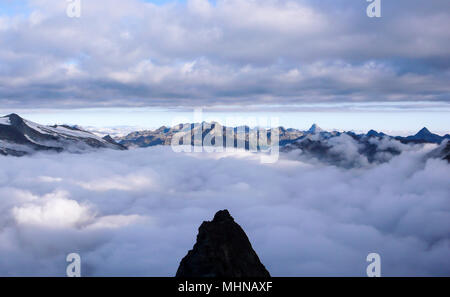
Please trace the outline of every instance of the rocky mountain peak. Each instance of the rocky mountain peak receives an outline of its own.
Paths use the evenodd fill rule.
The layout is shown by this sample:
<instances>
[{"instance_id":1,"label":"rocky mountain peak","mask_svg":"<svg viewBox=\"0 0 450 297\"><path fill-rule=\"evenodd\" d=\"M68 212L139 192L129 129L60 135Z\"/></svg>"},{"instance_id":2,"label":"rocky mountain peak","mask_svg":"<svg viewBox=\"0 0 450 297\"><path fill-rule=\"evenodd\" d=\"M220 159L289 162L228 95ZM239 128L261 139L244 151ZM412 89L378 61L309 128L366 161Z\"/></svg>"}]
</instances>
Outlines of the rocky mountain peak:
<instances>
[{"instance_id":1,"label":"rocky mountain peak","mask_svg":"<svg viewBox=\"0 0 450 297\"><path fill-rule=\"evenodd\" d=\"M222 211L218 211L215 215L212 222L215 223L231 221L234 221L234 218L229 214L228 210L220 210Z\"/></svg>"},{"instance_id":2,"label":"rocky mountain peak","mask_svg":"<svg viewBox=\"0 0 450 297\"><path fill-rule=\"evenodd\" d=\"M14 113L7 115L3 118L8 118L10 123L14 126L22 124L24 122L23 118L22 118L18 115Z\"/></svg>"},{"instance_id":3,"label":"rocky mountain peak","mask_svg":"<svg viewBox=\"0 0 450 297\"><path fill-rule=\"evenodd\" d=\"M417 136L431 135L432 133L425 127L421 129L416 135Z\"/></svg>"},{"instance_id":4,"label":"rocky mountain peak","mask_svg":"<svg viewBox=\"0 0 450 297\"><path fill-rule=\"evenodd\" d=\"M317 124L314 123L310 128L308 131L308 132L313 134L323 132L321 131L325 131L324 130L320 128Z\"/></svg>"},{"instance_id":5,"label":"rocky mountain peak","mask_svg":"<svg viewBox=\"0 0 450 297\"><path fill-rule=\"evenodd\" d=\"M367 131L369 132L365 135L370 136L378 136L379 134L377 131L372 129L373 130Z\"/></svg>"},{"instance_id":6,"label":"rocky mountain peak","mask_svg":"<svg viewBox=\"0 0 450 297\"><path fill-rule=\"evenodd\" d=\"M182 260L175 277L270 277L269 273L259 259L243 229L235 222L233 218L227 210L221 210L216 213L212 221L204 221L200 227L195 245Z\"/></svg>"}]
</instances>

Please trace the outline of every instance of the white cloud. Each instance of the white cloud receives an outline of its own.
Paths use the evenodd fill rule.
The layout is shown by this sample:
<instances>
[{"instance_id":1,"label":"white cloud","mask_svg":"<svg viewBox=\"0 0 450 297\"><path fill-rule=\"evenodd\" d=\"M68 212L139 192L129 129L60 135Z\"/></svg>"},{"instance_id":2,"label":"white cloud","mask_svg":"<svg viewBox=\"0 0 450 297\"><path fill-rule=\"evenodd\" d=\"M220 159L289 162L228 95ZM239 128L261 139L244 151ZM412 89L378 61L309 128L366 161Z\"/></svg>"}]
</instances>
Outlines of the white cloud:
<instances>
[{"instance_id":1,"label":"white cloud","mask_svg":"<svg viewBox=\"0 0 450 297\"><path fill-rule=\"evenodd\" d=\"M67 198L68 194L64 192L58 192L54 193L48 194L35 200L31 203L12 208L12 213L15 220L19 225L23 224L28 225L43 226L53 228L61 228L74 227L88 222L92 216L89 211L88 207L78 204L78 202Z\"/></svg>"},{"instance_id":2,"label":"white cloud","mask_svg":"<svg viewBox=\"0 0 450 297\"><path fill-rule=\"evenodd\" d=\"M90 181L86 181L74 182L76 183L85 189L93 191L107 191L111 190L134 191L138 191L136 190L155 188L156 186L150 177L143 175L133 174L129 174L131 175L123 176L119 175L115 176L110 176L106 178L100 179L94 179Z\"/></svg>"}]
</instances>

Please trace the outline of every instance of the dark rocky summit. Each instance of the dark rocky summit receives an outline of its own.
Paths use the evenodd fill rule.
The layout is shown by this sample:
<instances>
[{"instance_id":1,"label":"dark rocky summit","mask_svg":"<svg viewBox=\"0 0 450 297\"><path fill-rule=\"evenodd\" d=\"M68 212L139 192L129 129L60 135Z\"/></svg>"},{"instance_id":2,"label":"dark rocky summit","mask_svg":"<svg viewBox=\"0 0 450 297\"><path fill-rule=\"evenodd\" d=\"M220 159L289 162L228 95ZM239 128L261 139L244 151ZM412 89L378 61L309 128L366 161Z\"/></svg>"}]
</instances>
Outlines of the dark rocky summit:
<instances>
[{"instance_id":1,"label":"dark rocky summit","mask_svg":"<svg viewBox=\"0 0 450 297\"><path fill-rule=\"evenodd\" d=\"M223 210L216 213L213 220L209 222L206 221L200 226L196 244L194 246L182 260L175 277L270 277L269 273L259 259L243 229L236 223L227 210Z\"/></svg>"}]
</instances>

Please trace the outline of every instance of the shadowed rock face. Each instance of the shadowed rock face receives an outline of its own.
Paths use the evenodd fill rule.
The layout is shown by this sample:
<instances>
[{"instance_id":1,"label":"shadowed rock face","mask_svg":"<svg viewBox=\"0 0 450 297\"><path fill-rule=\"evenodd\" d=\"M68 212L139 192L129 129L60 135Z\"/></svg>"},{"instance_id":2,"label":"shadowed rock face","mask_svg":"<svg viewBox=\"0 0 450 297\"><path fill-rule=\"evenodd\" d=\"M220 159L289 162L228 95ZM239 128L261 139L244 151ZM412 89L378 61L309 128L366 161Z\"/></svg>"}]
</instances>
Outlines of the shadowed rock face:
<instances>
[{"instance_id":1,"label":"shadowed rock face","mask_svg":"<svg viewBox=\"0 0 450 297\"><path fill-rule=\"evenodd\" d=\"M270 277L269 273L259 259L243 229L236 223L227 210L222 210L215 214L213 221L209 222L203 222L199 229L197 237L197 241L193 248L182 260L175 277Z\"/></svg>"}]
</instances>

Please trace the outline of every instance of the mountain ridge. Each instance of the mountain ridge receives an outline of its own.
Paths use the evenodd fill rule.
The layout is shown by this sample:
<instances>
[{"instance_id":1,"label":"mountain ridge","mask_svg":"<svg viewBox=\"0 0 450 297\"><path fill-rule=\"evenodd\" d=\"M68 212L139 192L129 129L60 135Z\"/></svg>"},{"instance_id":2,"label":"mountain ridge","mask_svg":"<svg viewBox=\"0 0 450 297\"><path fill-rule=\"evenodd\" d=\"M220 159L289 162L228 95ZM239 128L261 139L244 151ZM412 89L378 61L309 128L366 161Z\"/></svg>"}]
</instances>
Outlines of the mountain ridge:
<instances>
[{"instance_id":1,"label":"mountain ridge","mask_svg":"<svg viewBox=\"0 0 450 297\"><path fill-rule=\"evenodd\" d=\"M386 137L390 139L395 139L405 144L412 143L434 143L439 144L446 139L450 139L450 134L442 136L430 132L427 128L423 128L414 135L404 137L402 136L392 136L372 129L365 133L358 134L351 131L343 131L345 132L333 131L329 132L321 128L315 123L307 130L303 130L291 128L285 128L281 126L277 128L280 136L280 145L283 146L311 135L321 135L327 137L340 136L338 135L347 134L353 137ZM131 146L136 145L140 147L144 147L162 144L169 145L172 137L174 133L183 132L181 127L188 126L197 127L205 123L198 123L199 124L180 124L170 128L163 126L154 130L135 131L121 137L116 137L115 140L126 146ZM222 126L217 123L207 123L205 124L213 126L217 125L223 127L224 132L230 129L235 132L241 127L230 127ZM247 134L251 131L258 128L251 128L247 126L241 126ZM206 132L210 132L212 129L206 129Z\"/></svg>"},{"instance_id":2,"label":"mountain ridge","mask_svg":"<svg viewBox=\"0 0 450 297\"><path fill-rule=\"evenodd\" d=\"M14 113L0 117L0 154L4 155L21 156L32 154L39 151L45 151L60 152L64 151L77 152L86 151L90 149L106 148L120 150L125 150L125 147L117 143L110 137L102 138L80 128L66 125L52 125L54 126L41 125L25 119Z\"/></svg>"},{"instance_id":3,"label":"mountain ridge","mask_svg":"<svg viewBox=\"0 0 450 297\"><path fill-rule=\"evenodd\" d=\"M31 154L37 151L70 152L81 152L93 149L106 148L120 150L137 147L147 147L159 145L171 145L173 138L180 135L186 136L187 144L182 136L177 144L209 146L227 146L227 141L231 141L231 146L243 148L247 150L262 150L261 141L267 139L266 143L270 146L272 142L273 130L248 126L230 127L223 126L217 122L188 123L176 125L172 127L162 126L154 130L145 130L135 131L121 137L112 137L108 135L101 137L83 129L79 126L59 125L46 126L35 123L22 118L17 114L13 113L6 116L0 117L0 155L6 155L21 156ZM328 152L331 147L327 143L336 137L347 135L361 145L360 151L371 160L379 152L385 151L391 154L401 153L394 148L389 148L381 151L372 139L380 139L396 140L404 144L415 144L432 143L439 144L450 137L449 133L443 136L432 133L425 127L412 136L392 136L373 130L358 134L351 131L342 132L336 131L327 131L314 124L307 130L280 127L275 128L278 133L278 142L283 152L298 148L316 155ZM200 135L196 139L195 135Z\"/></svg>"}]
</instances>

